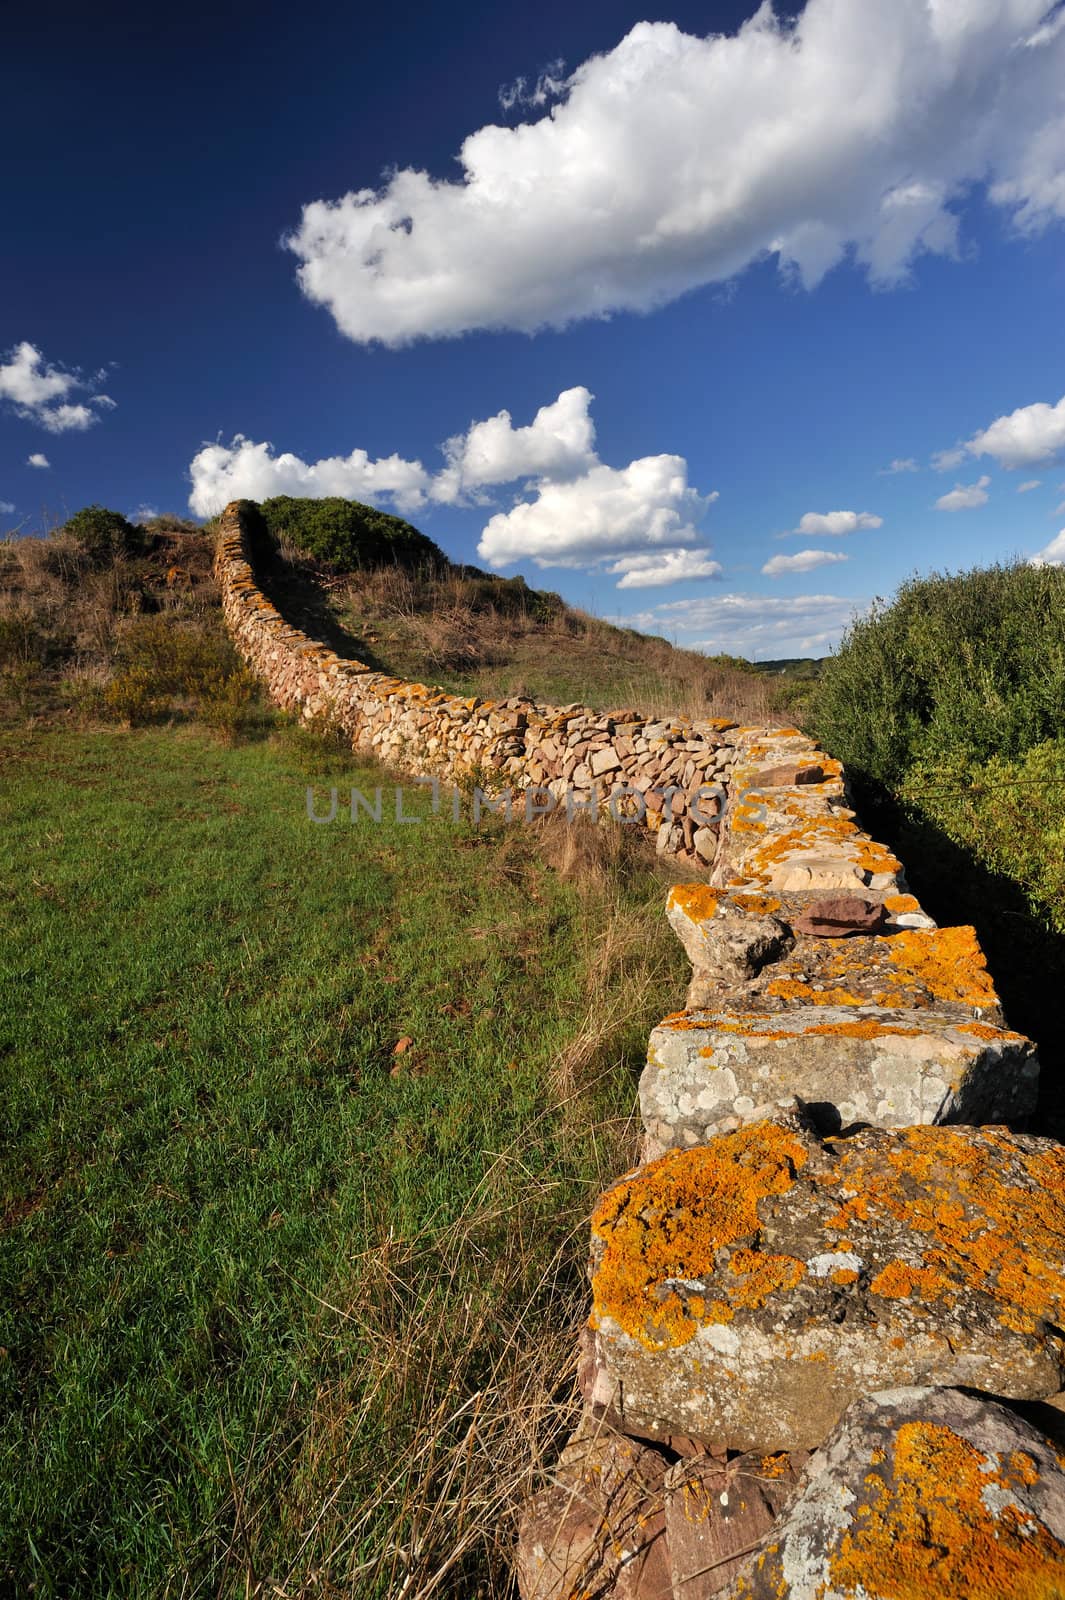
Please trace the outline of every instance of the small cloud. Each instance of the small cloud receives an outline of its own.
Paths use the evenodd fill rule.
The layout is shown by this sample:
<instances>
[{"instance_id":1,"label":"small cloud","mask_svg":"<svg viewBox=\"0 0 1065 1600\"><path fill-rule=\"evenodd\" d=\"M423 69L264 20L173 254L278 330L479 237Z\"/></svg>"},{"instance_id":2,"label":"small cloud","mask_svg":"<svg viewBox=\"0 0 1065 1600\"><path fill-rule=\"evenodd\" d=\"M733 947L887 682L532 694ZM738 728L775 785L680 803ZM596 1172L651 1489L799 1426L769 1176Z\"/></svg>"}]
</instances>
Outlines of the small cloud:
<instances>
[{"instance_id":1,"label":"small cloud","mask_svg":"<svg viewBox=\"0 0 1065 1600\"><path fill-rule=\"evenodd\" d=\"M631 589L663 586L674 582L718 578L723 570L720 563L710 557L708 548L694 548L661 551L623 557L607 569L612 574L622 573L617 589Z\"/></svg>"},{"instance_id":2,"label":"small cloud","mask_svg":"<svg viewBox=\"0 0 1065 1600\"><path fill-rule=\"evenodd\" d=\"M1052 541L1040 552L1030 558L1029 564L1033 566L1065 566L1065 529L1062 529Z\"/></svg>"},{"instance_id":3,"label":"small cloud","mask_svg":"<svg viewBox=\"0 0 1065 1600\"><path fill-rule=\"evenodd\" d=\"M565 74L565 61L560 58L553 62L540 73L533 88L529 90L527 78L519 76L510 84L501 87L498 92L500 108L509 113L517 105L541 108L551 100L563 97L568 86Z\"/></svg>"},{"instance_id":4,"label":"small cloud","mask_svg":"<svg viewBox=\"0 0 1065 1600\"><path fill-rule=\"evenodd\" d=\"M51 465L44 453L36 452L28 456L26 464L32 468L43 469L48 469Z\"/></svg>"},{"instance_id":5,"label":"small cloud","mask_svg":"<svg viewBox=\"0 0 1065 1600\"><path fill-rule=\"evenodd\" d=\"M988 455L1005 469L1036 465L1053 461L1065 448L1065 395L1055 405L1039 402L1017 409L1009 414L1001 416L968 441L967 450L974 456Z\"/></svg>"},{"instance_id":6,"label":"small cloud","mask_svg":"<svg viewBox=\"0 0 1065 1600\"><path fill-rule=\"evenodd\" d=\"M891 461L887 468L879 470L878 475L884 476L915 472L920 470L917 461L913 458L897 458Z\"/></svg>"},{"instance_id":7,"label":"small cloud","mask_svg":"<svg viewBox=\"0 0 1065 1600\"><path fill-rule=\"evenodd\" d=\"M942 472L954 470L965 460L966 452L964 445L959 444L953 448L939 451L932 455L931 464L935 471Z\"/></svg>"},{"instance_id":8,"label":"small cloud","mask_svg":"<svg viewBox=\"0 0 1065 1600\"><path fill-rule=\"evenodd\" d=\"M130 514L129 520L134 524L140 524L142 525L155 518L159 515L158 509L147 504L143 504Z\"/></svg>"},{"instance_id":9,"label":"small cloud","mask_svg":"<svg viewBox=\"0 0 1065 1600\"><path fill-rule=\"evenodd\" d=\"M793 573L803 573L824 565L849 560L847 553L810 549L798 552L792 556L777 555L768 560L761 570L764 575L775 577Z\"/></svg>"},{"instance_id":10,"label":"small cloud","mask_svg":"<svg viewBox=\"0 0 1065 1600\"><path fill-rule=\"evenodd\" d=\"M791 531L793 535L821 537L845 537L861 530L878 529L883 525L883 518L867 512L847 511L831 511L825 514L809 512L803 515L797 528Z\"/></svg>"},{"instance_id":11,"label":"small cloud","mask_svg":"<svg viewBox=\"0 0 1065 1600\"><path fill-rule=\"evenodd\" d=\"M1034 479L1024 481L1019 485L1016 492L1022 494L1030 492L1041 487L1042 480Z\"/></svg>"},{"instance_id":12,"label":"small cloud","mask_svg":"<svg viewBox=\"0 0 1065 1600\"><path fill-rule=\"evenodd\" d=\"M6 401L20 418L34 423L52 433L86 430L100 419L94 407L113 410L115 403L108 395L90 395L87 402L71 402L68 398L73 391L92 387L78 372L46 362L40 350L26 340L10 351L8 360L0 363L0 400Z\"/></svg>"},{"instance_id":13,"label":"small cloud","mask_svg":"<svg viewBox=\"0 0 1065 1600\"><path fill-rule=\"evenodd\" d=\"M969 485L956 484L954 489L938 498L935 503L936 509L952 512L981 507L988 502L987 487L991 481L989 476L984 475L975 484Z\"/></svg>"},{"instance_id":14,"label":"small cloud","mask_svg":"<svg viewBox=\"0 0 1065 1600\"><path fill-rule=\"evenodd\" d=\"M8 515L14 513L16 508L14 504L6 501L0 501L0 515Z\"/></svg>"}]
</instances>

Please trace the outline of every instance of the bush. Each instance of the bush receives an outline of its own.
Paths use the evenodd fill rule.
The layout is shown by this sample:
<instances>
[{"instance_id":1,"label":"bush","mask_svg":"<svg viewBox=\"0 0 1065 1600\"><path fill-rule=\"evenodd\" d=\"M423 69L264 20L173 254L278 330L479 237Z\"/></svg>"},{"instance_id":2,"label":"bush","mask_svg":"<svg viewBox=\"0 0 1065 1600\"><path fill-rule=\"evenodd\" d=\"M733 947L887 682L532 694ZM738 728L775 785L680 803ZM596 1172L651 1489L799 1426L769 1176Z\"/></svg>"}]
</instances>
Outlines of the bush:
<instances>
[{"instance_id":1,"label":"bush","mask_svg":"<svg viewBox=\"0 0 1065 1600\"><path fill-rule=\"evenodd\" d=\"M1065 570L1014 563L953 575L937 574L905 583L890 606L879 600L870 615L852 625L837 654L826 662L813 702L813 721L819 739L858 777L895 789L912 767L1022 757L1029 748L1058 734L1065 723Z\"/></svg>"},{"instance_id":2,"label":"bush","mask_svg":"<svg viewBox=\"0 0 1065 1600\"><path fill-rule=\"evenodd\" d=\"M132 556L144 554L147 547L147 540L144 530L132 524L119 513L97 505L93 505L77 511L56 533L71 538L83 555L94 564L103 565L120 556Z\"/></svg>"},{"instance_id":3,"label":"bush","mask_svg":"<svg viewBox=\"0 0 1065 1600\"><path fill-rule=\"evenodd\" d=\"M358 502L336 497L309 500L280 495L266 500L256 507L262 528L276 547L282 540L340 571L395 564L407 567L447 567L447 559L436 544L403 519Z\"/></svg>"},{"instance_id":4,"label":"bush","mask_svg":"<svg viewBox=\"0 0 1065 1600\"><path fill-rule=\"evenodd\" d=\"M239 663L230 641L206 629L176 625L159 614L136 619L123 630L116 652L117 671L103 693L104 705L131 726L174 711L176 702L191 702L204 722L230 737L241 727L254 694L255 680Z\"/></svg>"}]
</instances>

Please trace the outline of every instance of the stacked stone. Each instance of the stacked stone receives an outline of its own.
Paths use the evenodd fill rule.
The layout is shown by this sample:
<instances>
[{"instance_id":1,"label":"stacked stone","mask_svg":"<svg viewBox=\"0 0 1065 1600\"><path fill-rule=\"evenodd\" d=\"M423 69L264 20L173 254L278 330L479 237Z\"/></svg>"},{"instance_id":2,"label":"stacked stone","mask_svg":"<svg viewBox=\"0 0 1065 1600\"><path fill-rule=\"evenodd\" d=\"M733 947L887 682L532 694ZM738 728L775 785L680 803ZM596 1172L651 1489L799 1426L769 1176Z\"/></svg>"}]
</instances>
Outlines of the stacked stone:
<instances>
[{"instance_id":1,"label":"stacked stone","mask_svg":"<svg viewBox=\"0 0 1065 1600\"><path fill-rule=\"evenodd\" d=\"M693 963L687 1007L654 1030L640 1088L644 1161L603 1194L591 1221L592 1308L579 1367L584 1418L551 1483L528 1503L515 1562L523 1600L633 1599L953 1600L957 1596L1065 1597L1065 1148L1019 1131L1034 1108L1038 1068L1030 1041L1008 1030L972 928L939 929L907 891L899 862L859 829L838 767L799 734L738 733L731 786L712 882L676 885L666 911Z\"/></svg>"},{"instance_id":2,"label":"stacked stone","mask_svg":"<svg viewBox=\"0 0 1065 1600\"><path fill-rule=\"evenodd\" d=\"M226 624L243 659L263 680L276 703L306 719L325 717L341 726L356 750L372 754L399 771L455 781L472 778L493 795L510 788L520 798L528 795L537 814L559 804L576 817L589 807L636 819L655 832L657 849L704 869L716 859L720 821L720 792L733 764L736 739L747 731L724 719L662 721L628 711L603 714L578 704L552 708L518 696L498 701L461 697L374 671L363 662L346 659L292 627L263 594L256 581L239 501L221 515L216 562Z\"/></svg>"}]
</instances>

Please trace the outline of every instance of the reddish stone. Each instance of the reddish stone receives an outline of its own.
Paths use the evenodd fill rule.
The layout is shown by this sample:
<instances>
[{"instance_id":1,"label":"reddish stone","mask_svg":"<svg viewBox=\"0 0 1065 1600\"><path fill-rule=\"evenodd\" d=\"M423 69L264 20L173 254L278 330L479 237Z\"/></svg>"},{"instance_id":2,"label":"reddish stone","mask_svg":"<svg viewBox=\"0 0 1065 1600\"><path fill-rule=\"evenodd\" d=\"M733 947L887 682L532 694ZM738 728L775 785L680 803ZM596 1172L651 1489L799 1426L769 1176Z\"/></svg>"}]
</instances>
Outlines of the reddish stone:
<instances>
[{"instance_id":1,"label":"reddish stone","mask_svg":"<svg viewBox=\"0 0 1065 1600\"><path fill-rule=\"evenodd\" d=\"M887 910L882 903L855 896L841 895L810 902L803 914L791 919L792 930L797 934L818 937L839 937L855 934L872 934L883 928L888 920Z\"/></svg>"}]
</instances>

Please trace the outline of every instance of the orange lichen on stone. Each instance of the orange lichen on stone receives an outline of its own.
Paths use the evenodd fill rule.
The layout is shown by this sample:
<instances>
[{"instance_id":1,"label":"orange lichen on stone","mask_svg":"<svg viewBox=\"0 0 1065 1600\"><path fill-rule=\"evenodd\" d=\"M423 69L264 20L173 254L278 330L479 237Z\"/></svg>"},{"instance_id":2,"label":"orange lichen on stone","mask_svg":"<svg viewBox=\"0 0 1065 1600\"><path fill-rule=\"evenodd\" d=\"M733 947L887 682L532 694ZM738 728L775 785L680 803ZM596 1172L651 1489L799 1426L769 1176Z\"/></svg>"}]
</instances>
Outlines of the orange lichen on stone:
<instances>
[{"instance_id":1,"label":"orange lichen on stone","mask_svg":"<svg viewBox=\"0 0 1065 1600\"><path fill-rule=\"evenodd\" d=\"M744 1280L731 1294L736 1306L747 1309L760 1308L769 1296L777 1290L794 1288L806 1273L805 1263L789 1255L765 1253L747 1249L736 1250L729 1263L729 1271Z\"/></svg>"},{"instance_id":2,"label":"orange lichen on stone","mask_svg":"<svg viewBox=\"0 0 1065 1600\"><path fill-rule=\"evenodd\" d=\"M918 900L913 895L901 893L885 897L884 906L893 914L901 914L919 912L921 908Z\"/></svg>"},{"instance_id":3,"label":"orange lichen on stone","mask_svg":"<svg viewBox=\"0 0 1065 1600\"><path fill-rule=\"evenodd\" d=\"M842 1594L879 1594L902 1600L1051 1600L1065 1594L1065 1546L1010 1497L1038 1480L1038 1469L1030 1457L1016 1452L996 1463L951 1429L940 1424L909 1422L897 1429L890 1479L885 1472L871 1475L872 1499L860 1507L829 1563L831 1591ZM989 1509L988 1488L997 1491L990 1505L1002 1505L1000 1510Z\"/></svg>"},{"instance_id":4,"label":"orange lichen on stone","mask_svg":"<svg viewBox=\"0 0 1065 1600\"><path fill-rule=\"evenodd\" d=\"M808 1034L857 1038L869 1040L884 1036L920 1037L923 1030L882 1022L874 1018L863 1018L852 1021L818 1024L804 1030Z\"/></svg>"},{"instance_id":5,"label":"orange lichen on stone","mask_svg":"<svg viewBox=\"0 0 1065 1600\"><path fill-rule=\"evenodd\" d=\"M818 814L808 818L805 823L776 835L754 849L749 863L755 871L767 872L793 855L826 850L837 852L844 846L848 858L863 871L871 873L895 873L901 870L901 863L882 845L869 838L849 818L831 814Z\"/></svg>"},{"instance_id":6,"label":"orange lichen on stone","mask_svg":"<svg viewBox=\"0 0 1065 1600\"><path fill-rule=\"evenodd\" d=\"M712 919L718 908L720 897L706 883L695 882L676 885L670 889L669 903L677 907L693 921L703 921Z\"/></svg>"},{"instance_id":7,"label":"orange lichen on stone","mask_svg":"<svg viewBox=\"0 0 1065 1600\"><path fill-rule=\"evenodd\" d=\"M925 1300L933 1300L943 1293L944 1287L942 1280L933 1269L915 1267L896 1259L891 1262L871 1280L870 1291L885 1298L906 1299L915 1297Z\"/></svg>"},{"instance_id":8,"label":"orange lichen on stone","mask_svg":"<svg viewBox=\"0 0 1065 1600\"><path fill-rule=\"evenodd\" d=\"M997 1004L997 996L973 927L964 925L935 931L903 930L887 940L890 960L901 976L921 983L935 998L986 1009Z\"/></svg>"},{"instance_id":9,"label":"orange lichen on stone","mask_svg":"<svg viewBox=\"0 0 1065 1600\"><path fill-rule=\"evenodd\" d=\"M859 1273L853 1269L845 1268L835 1269L830 1276L830 1281L835 1284L841 1286L845 1286L857 1281L859 1277Z\"/></svg>"},{"instance_id":10,"label":"orange lichen on stone","mask_svg":"<svg viewBox=\"0 0 1065 1600\"><path fill-rule=\"evenodd\" d=\"M1065 1148L1057 1146L1033 1152L1019 1151L1006 1132L988 1127L979 1142L947 1138L937 1127L917 1126L899 1131L898 1141L878 1152L874 1162L859 1144L849 1149L845 1140L829 1140L838 1157L832 1183L851 1195L825 1226L847 1228L855 1218L890 1217L905 1224L915 1240L926 1235L923 1262L929 1277L907 1267L912 1297L922 1299L953 1298L963 1287L989 1294L1002 1305L1004 1316L1034 1318L1060 1325L1065 1316ZM888 1268L871 1284L872 1291L890 1293L902 1280Z\"/></svg>"},{"instance_id":11,"label":"orange lichen on stone","mask_svg":"<svg viewBox=\"0 0 1065 1600\"><path fill-rule=\"evenodd\" d=\"M778 1453L762 1457L760 1464L760 1474L769 1479L776 1479L782 1477L790 1470L790 1459L787 1453Z\"/></svg>"},{"instance_id":12,"label":"orange lichen on stone","mask_svg":"<svg viewBox=\"0 0 1065 1600\"><path fill-rule=\"evenodd\" d=\"M601 1199L592 1218L592 1235L603 1247L593 1279L593 1327L608 1318L650 1350L681 1346L693 1337L700 1320L724 1322L732 1307L677 1292L686 1284L696 1285L714 1270L716 1253L723 1247L755 1241L759 1231L758 1201L789 1189L808 1156L801 1142L788 1128L760 1122L714 1140L713 1144L667 1155L614 1186Z\"/></svg>"},{"instance_id":13,"label":"orange lichen on stone","mask_svg":"<svg viewBox=\"0 0 1065 1600\"><path fill-rule=\"evenodd\" d=\"M781 902L778 898L768 895L741 891L733 893L730 897L732 903L741 910L756 915L771 915L781 909Z\"/></svg>"},{"instance_id":14,"label":"orange lichen on stone","mask_svg":"<svg viewBox=\"0 0 1065 1600\"><path fill-rule=\"evenodd\" d=\"M822 1005L860 1005L869 1001L846 989L838 987L815 989L807 982L795 979L775 979L768 983L766 993L777 998L800 1000L805 1004Z\"/></svg>"}]
</instances>

